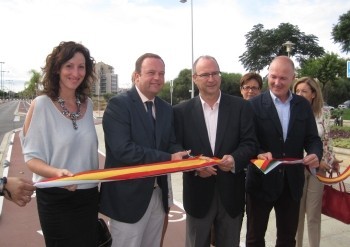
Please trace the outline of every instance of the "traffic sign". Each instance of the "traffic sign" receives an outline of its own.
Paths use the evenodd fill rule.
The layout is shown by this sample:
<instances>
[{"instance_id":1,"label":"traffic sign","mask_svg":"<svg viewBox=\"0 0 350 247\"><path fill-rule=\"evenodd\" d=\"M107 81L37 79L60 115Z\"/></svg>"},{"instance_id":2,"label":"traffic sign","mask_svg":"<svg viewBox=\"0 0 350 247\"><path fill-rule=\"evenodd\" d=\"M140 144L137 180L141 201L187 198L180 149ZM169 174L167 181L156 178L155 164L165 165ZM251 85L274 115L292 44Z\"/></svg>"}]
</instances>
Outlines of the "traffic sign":
<instances>
[{"instance_id":1,"label":"traffic sign","mask_svg":"<svg viewBox=\"0 0 350 247\"><path fill-rule=\"evenodd\" d=\"M347 78L350 78L350 61L347 61Z\"/></svg>"}]
</instances>

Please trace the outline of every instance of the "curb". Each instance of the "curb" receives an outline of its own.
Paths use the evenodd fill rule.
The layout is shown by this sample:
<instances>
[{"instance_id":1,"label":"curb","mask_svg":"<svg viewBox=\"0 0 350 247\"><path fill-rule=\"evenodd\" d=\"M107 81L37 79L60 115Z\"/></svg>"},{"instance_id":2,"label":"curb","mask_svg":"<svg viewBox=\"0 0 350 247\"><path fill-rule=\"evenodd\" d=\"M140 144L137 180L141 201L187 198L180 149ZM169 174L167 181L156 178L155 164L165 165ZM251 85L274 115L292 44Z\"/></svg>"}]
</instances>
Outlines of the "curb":
<instances>
[{"instance_id":1,"label":"curb","mask_svg":"<svg viewBox=\"0 0 350 247\"><path fill-rule=\"evenodd\" d=\"M10 142L10 134L13 133L14 129L13 131L6 132L1 143L0 148L0 165L1 165L0 169L2 172L2 168L6 165L4 165L6 160L3 160L8 158L8 155L5 156L5 153L7 153Z\"/></svg>"},{"instance_id":2,"label":"curb","mask_svg":"<svg viewBox=\"0 0 350 247\"><path fill-rule=\"evenodd\" d=\"M337 147L333 147L333 151L336 153L345 155L349 155L350 157L350 149L343 148Z\"/></svg>"},{"instance_id":3,"label":"curb","mask_svg":"<svg viewBox=\"0 0 350 247\"><path fill-rule=\"evenodd\" d=\"M12 153L12 146L14 138L15 133L14 129L13 131L8 132L5 134L3 140L1 144L1 150L3 150L0 154L0 160L2 165L0 167L2 177L7 177L8 175L9 168L11 155ZM0 198L0 215L1 217L4 199L4 198L2 195ZM4 154L6 150L7 155L6 156L4 160Z\"/></svg>"}]
</instances>

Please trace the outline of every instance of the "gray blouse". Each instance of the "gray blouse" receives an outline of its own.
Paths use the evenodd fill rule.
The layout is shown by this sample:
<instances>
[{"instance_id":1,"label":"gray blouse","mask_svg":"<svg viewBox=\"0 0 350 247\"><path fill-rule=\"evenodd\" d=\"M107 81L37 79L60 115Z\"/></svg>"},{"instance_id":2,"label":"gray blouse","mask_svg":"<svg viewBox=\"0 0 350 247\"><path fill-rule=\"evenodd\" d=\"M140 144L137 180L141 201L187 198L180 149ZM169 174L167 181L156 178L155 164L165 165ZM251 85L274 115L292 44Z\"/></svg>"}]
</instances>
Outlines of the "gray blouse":
<instances>
[{"instance_id":1,"label":"gray blouse","mask_svg":"<svg viewBox=\"0 0 350 247\"><path fill-rule=\"evenodd\" d=\"M98 141L93 116L93 105L90 97L87 101L87 109L85 114L82 119L77 120L78 129L74 129L71 120L64 116L54 104L49 97L45 95L40 95L35 100L35 105L30 125L25 136L21 130L20 135L21 143L25 162L35 158L42 160L51 166L62 169L67 169L73 173L94 169L98 169ZM78 185L78 189L84 189L96 187L98 184L85 184ZM37 182L44 178L37 174L33 174L33 181Z\"/></svg>"}]
</instances>

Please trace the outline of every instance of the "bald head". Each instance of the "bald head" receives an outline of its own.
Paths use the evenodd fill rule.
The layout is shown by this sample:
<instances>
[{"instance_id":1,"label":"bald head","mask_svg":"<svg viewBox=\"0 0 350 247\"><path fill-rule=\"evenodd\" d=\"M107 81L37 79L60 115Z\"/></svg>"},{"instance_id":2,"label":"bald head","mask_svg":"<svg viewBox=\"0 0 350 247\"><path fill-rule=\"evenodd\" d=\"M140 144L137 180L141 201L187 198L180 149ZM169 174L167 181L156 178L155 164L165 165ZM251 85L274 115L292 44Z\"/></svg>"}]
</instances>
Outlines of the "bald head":
<instances>
[{"instance_id":1,"label":"bald head","mask_svg":"<svg viewBox=\"0 0 350 247\"><path fill-rule=\"evenodd\" d=\"M291 66L290 67L294 74L295 73L294 70L295 70L294 63L289 57L285 56L278 56L274 58L270 64L270 67L275 63L283 64L287 66Z\"/></svg>"},{"instance_id":2,"label":"bald head","mask_svg":"<svg viewBox=\"0 0 350 247\"><path fill-rule=\"evenodd\" d=\"M279 56L274 58L269 67L268 83L270 91L283 102L288 98L290 89L295 77L295 70L293 61L289 57L285 56Z\"/></svg>"}]
</instances>

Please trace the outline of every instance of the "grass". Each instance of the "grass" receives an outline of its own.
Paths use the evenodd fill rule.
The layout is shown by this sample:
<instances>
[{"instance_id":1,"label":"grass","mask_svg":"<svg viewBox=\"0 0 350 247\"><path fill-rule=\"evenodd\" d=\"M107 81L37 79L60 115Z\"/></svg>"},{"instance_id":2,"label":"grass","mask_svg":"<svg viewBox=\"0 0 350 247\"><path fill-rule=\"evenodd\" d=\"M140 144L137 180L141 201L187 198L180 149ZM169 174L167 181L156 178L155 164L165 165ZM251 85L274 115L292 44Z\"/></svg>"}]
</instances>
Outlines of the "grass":
<instances>
[{"instance_id":1,"label":"grass","mask_svg":"<svg viewBox=\"0 0 350 247\"><path fill-rule=\"evenodd\" d=\"M349 139L341 138L336 138L338 139L333 139L333 146L336 147L350 149L350 143Z\"/></svg>"}]
</instances>

